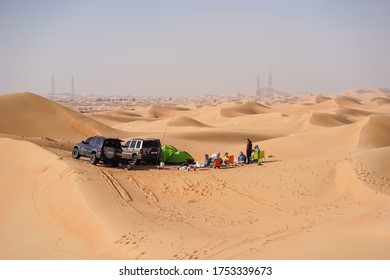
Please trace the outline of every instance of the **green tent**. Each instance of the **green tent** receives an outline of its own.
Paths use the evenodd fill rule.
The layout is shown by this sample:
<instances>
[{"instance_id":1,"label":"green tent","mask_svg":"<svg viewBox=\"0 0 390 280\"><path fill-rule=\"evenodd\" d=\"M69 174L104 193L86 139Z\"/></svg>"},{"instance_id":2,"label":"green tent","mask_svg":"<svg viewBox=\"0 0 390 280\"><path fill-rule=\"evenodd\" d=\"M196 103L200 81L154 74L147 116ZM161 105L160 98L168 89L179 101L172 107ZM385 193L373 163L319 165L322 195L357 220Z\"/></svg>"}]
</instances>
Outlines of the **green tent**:
<instances>
[{"instance_id":1,"label":"green tent","mask_svg":"<svg viewBox=\"0 0 390 280\"><path fill-rule=\"evenodd\" d=\"M170 163L179 164L187 162L190 163L194 161L193 157L188 153L185 151L178 151L174 153L173 153L169 158L166 163Z\"/></svg>"},{"instance_id":2,"label":"green tent","mask_svg":"<svg viewBox=\"0 0 390 280\"><path fill-rule=\"evenodd\" d=\"M178 151L174 146L168 145L163 145L161 149L160 160L162 162L166 163L171 156L176 152Z\"/></svg>"},{"instance_id":3,"label":"green tent","mask_svg":"<svg viewBox=\"0 0 390 280\"><path fill-rule=\"evenodd\" d=\"M172 164L180 164L186 162L193 162L194 160L192 156L188 153L185 151L179 151L174 147L170 145L163 145L160 157L160 161L165 163Z\"/></svg>"}]
</instances>

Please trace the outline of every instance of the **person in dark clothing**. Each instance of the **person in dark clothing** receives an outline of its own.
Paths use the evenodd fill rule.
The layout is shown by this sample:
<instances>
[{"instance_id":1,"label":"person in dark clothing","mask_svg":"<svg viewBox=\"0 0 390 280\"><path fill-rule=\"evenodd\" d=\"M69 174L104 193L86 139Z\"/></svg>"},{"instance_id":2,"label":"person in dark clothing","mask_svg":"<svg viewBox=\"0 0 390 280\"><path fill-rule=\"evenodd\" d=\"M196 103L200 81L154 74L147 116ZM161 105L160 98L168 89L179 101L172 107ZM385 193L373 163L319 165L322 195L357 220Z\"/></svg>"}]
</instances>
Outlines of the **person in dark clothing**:
<instances>
[{"instance_id":1,"label":"person in dark clothing","mask_svg":"<svg viewBox=\"0 0 390 280\"><path fill-rule=\"evenodd\" d=\"M246 163L248 164L250 163L250 159L252 151L252 143L250 139L247 139L246 152Z\"/></svg>"},{"instance_id":2,"label":"person in dark clothing","mask_svg":"<svg viewBox=\"0 0 390 280\"><path fill-rule=\"evenodd\" d=\"M246 157L242 151L240 151L238 158L238 162L239 164L243 164L246 163Z\"/></svg>"}]
</instances>

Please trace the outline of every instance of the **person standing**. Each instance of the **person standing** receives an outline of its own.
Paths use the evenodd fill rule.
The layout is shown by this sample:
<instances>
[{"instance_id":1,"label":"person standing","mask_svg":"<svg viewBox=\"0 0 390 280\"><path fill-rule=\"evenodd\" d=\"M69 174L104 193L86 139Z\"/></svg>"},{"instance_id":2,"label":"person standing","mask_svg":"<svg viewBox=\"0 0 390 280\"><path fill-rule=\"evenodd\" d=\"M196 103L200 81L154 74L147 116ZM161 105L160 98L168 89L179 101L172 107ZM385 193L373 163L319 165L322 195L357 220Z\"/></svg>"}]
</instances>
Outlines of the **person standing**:
<instances>
[{"instance_id":1,"label":"person standing","mask_svg":"<svg viewBox=\"0 0 390 280\"><path fill-rule=\"evenodd\" d=\"M252 143L250 139L247 139L246 152L246 164L249 164L250 163L250 159L252 151Z\"/></svg>"}]
</instances>

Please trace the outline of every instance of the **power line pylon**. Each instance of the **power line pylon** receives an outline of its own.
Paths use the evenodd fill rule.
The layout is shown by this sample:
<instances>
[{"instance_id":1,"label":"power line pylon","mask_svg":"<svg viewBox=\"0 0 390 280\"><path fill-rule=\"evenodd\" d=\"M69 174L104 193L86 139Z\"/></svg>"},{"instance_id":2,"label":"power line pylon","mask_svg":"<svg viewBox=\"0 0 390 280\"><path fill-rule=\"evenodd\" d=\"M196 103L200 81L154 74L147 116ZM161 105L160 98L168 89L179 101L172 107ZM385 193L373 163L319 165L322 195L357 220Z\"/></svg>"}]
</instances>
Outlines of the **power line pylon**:
<instances>
[{"instance_id":1,"label":"power line pylon","mask_svg":"<svg viewBox=\"0 0 390 280\"><path fill-rule=\"evenodd\" d=\"M75 94L74 79L72 75L71 82L71 95L73 99L75 98Z\"/></svg>"},{"instance_id":2,"label":"power line pylon","mask_svg":"<svg viewBox=\"0 0 390 280\"><path fill-rule=\"evenodd\" d=\"M273 90L272 79L272 74L270 69L268 77L268 90L270 95L273 94Z\"/></svg>"},{"instance_id":3,"label":"power line pylon","mask_svg":"<svg viewBox=\"0 0 390 280\"><path fill-rule=\"evenodd\" d=\"M261 96L260 83L260 78L258 74L257 79L257 86L256 95L258 100L261 100Z\"/></svg>"},{"instance_id":4,"label":"power line pylon","mask_svg":"<svg viewBox=\"0 0 390 280\"><path fill-rule=\"evenodd\" d=\"M272 74L270 69L268 77L268 98L271 99L269 98L273 97L273 91L272 78Z\"/></svg>"},{"instance_id":5,"label":"power line pylon","mask_svg":"<svg viewBox=\"0 0 390 280\"><path fill-rule=\"evenodd\" d=\"M52 75L51 80L51 89L50 93L51 97L54 97L55 93L56 95L55 84L55 80L54 75Z\"/></svg>"}]
</instances>

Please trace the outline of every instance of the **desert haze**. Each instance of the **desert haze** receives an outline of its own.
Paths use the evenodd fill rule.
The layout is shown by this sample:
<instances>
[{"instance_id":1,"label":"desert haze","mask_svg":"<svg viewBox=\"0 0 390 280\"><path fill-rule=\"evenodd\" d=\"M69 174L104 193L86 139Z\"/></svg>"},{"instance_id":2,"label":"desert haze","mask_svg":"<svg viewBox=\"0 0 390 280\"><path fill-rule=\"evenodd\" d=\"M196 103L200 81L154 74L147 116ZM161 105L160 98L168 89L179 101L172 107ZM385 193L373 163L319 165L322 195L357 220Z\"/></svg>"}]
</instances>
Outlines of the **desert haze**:
<instances>
[{"instance_id":1,"label":"desert haze","mask_svg":"<svg viewBox=\"0 0 390 280\"><path fill-rule=\"evenodd\" d=\"M264 102L241 96L217 100L188 98L178 102L154 103L118 100L56 102L32 93L15 93L0 96L0 259L375 259L390 259L390 91L378 90L349 90L338 95L308 95L291 98L280 96L279 102ZM175 165L158 169L154 166L136 165L129 171L123 165L115 168L101 164L92 165L87 158L73 159L71 153L73 145L95 134L127 140L136 137L152 137L190 153L196 161L203 162L205 154L228 152L237 158L239 152L244 151L247 137L265 153L266 159L261 165L253 164L220 168L201 168L196 171L178 170Z\"/></svg>"}]
</instances>

